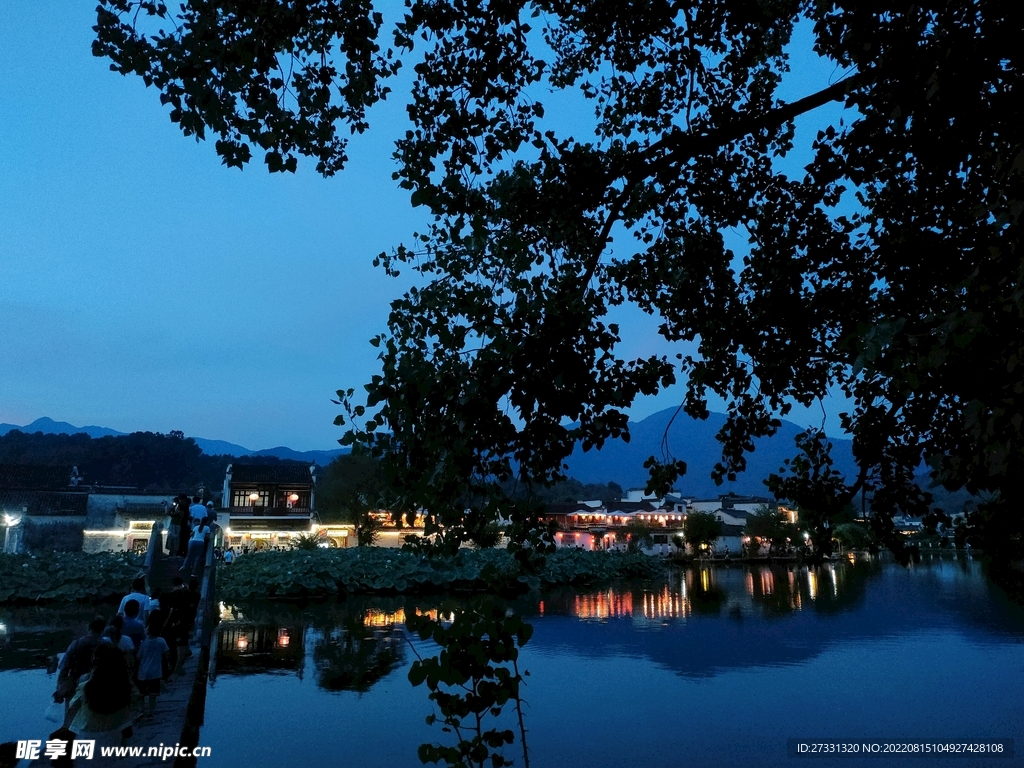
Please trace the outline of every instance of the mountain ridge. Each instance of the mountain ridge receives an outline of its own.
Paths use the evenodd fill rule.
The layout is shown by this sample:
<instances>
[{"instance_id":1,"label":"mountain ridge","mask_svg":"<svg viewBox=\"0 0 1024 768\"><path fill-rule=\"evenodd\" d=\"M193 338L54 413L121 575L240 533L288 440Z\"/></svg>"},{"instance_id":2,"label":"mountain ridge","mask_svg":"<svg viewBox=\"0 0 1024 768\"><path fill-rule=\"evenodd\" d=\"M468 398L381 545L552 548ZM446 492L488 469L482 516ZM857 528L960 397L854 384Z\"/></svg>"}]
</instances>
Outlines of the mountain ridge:
<instances>
[{"instance_id":1,"label":"mountain ridge","mask_svg":"<svg viewBox=\"0 0 1024 768\"><path fill-rule=\"evenodd\" d=\"M642 463L651 455L660 456L663 435L672 455L687 462L689 470L676 484L682 494L702 497L731 492L743 495L768 495L763 482L771 473L780 471L783 461L797 453L793 438L805 429L792 422L784 420L775 436L754 440L754 451L747 456L747 470L734 481L718 486L710 479L711 470L722 454L715 436L727 420L724 414L711 412L707 420L695 420L672 407L630 423L630 443L620 440L609 440L601 450L583 451L578 447L567 461L570 476L584 483L616 482L625 488L644 487L648 477ZM296 460L325 465L348 451L342 449L297 451L283 445L256 451L224 440L192 437L205 455L264 456ZM43 417L27 425L0 424L0 436L16 429L26 432L88 434L92 437L122 436L128 433L93 425L81 427ZM832 439L835 468L850 478L855 473L851 441L842 438Z\"/></svg>"},{"instance_id":2,"label":"mountain ridge","mask_svg":"<svg viewBox=\"0 0 1024 768\"><path fill-rule=\"evenodd\" d=\"M679 492L687 496L712 497L731 492L741 495L770 495L763 481L772 473L780 473L784 460L797 454L794 438L807 429L784 419L775 435L754 440L754 451L747 455L747 470L738 475L736 481L715 485L710 473L721 456L721 444L714 438L726 421L726 414L711 412L706 420L697 420L672 407L650 415L636 422L630 422L630 441L610 440L598 451L583 452L579 445L566 462L569 475L584 483L614 481L626 488L643 488L649 476L642 463L650 456L661 457L662 437L666 438L671 457L687 462L687 473L675 483ZM835 468L849 479L857 474L850 439L830 437Z\"/></svg>"},{"instance_id":3,"label":"mountain ridge","mask_svg":"<svg viewBox=\"0 0 1024 768\"><path fill-rule=\"evenodd\" d=\"M338 456L348 452L344 449L334 449L299 451L283 446L257 450L253 450L227 441L198 437L191 437L205 455L229 455L237 457L250 456L265 456L311 462L324 466ZM41 417L26 425L22 426L6 423L0 423L0 437L14 430L30 433L41 432L45 434L86 434L93 438L112 436L119 437L129 434L109 428L92 425L81 427L77 427L67 422L56 421L48 417Z\"/></svg>"}]
</instances>

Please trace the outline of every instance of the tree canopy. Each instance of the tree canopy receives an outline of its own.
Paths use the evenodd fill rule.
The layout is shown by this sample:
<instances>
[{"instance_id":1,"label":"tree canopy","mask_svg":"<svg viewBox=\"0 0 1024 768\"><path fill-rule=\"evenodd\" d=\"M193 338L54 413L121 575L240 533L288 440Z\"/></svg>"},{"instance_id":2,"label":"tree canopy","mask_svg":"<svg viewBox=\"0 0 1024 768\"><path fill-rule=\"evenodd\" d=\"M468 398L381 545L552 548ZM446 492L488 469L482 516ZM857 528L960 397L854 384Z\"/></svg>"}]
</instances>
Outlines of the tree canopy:
<instances>
[{"instance_id":1,"label":"tree canopy","mask_svg":"<svg viewBox=\"0 0 1024 768\"><path fill-rule=\"evenodd\" d=\"M702 546L711 546L721 536L723 528L722 523L714 513L697 511L688 513L684 522L683 540L697 553Z\"/></svg>"},{"instance_id":2,"label":"tree canopy","mask_svg":"<svg viewBox=\"0 0 1024 768\"><path fill-rule=\"evenodd\" d=\"M172 431L168 434L141 432L124 435L93 438L86 434L64 434L24 433L17 429L0 436L0 464L35 464L47 466L77 466L85 485L127 486L146 491L185 492L192 495L200 486L217 495L223 485L227 466L236 461L255 464L298 464L304 466L308 463L268 456L205 455L193 438L186 438L181 431Z\"/></svg>"},{"instance_id":3,"label":"tree canopy","mask_svg":"<svg viewBox=\"0 0 1024 768\"><path fill-rule=\"evenodd\" d=\"M377 339L382 370L367 386L366 405L340 393L359 428L348 436L382 458L391 483L454 540L473 535L499 512L511 514L522 537L535 527L528 507L503 490L510 479L529 489L564 480L564 461L577 443L587 450L628 434L626 410L637 398L684 381L682 410L706 418L710 394L729 403L717 478L734 477L755 437L771 433L796 402L807 406L835 390L851 400L842 424L853 434L858 477L833 472L823 430L810 430L773 488L823 523L861 490L869 494L883 535L889 513L922 511L928 499L913 477L925 461L943 487L992 494L974 520L988 547L1021 557L1022 382L1016 368L1024 358L1024 297L1021 253L1024 7L1013 0L911 4L774 0L770 2L478 0L411 0L390 29L372 1L190 0L173 12L160 2L101 0L93 52L155 87L185 135L212 136L225 165L242 166L260 153L270 171L293 171L304 155L326 176L344 169L348 133L361 132L402 66L412 67L408 132L396 144L397 182L434 217L427 229L378 259L386 271L415 270L418 284L393 302L388 327ZM810 25L814 52L836 66L832 83L787 101L778 96L796 24ZM659 335L681 351L629 360L609 312L626 303L657 317ZM783 172L779 161L795 148L794 118L835 103L808 146L812 159L801 173ZM685 455L650 459L652 486L666 488L685 468ZM590 107L588 123L568 130L553 112L568 103ZM735 253L724 242L728 231L742 231L750 247Z\"/></svg>"},{"instance_id":4,"label":"tree canopy","mask_svg":"<svg viewBox=\"0 0 1024 768\"><path fill-rule=\"evenodd\" d=\"M233 460L231 456L207 456L191 438L186 438L179 432L168 435L138 431L129 435L93 438L86 434L64 434L24 433L17 429L0 437L0 463L77 466L86 485L132 486L141 490L186 491L193 493L200 485L215 491L222 486L227 465Z\"/></svg>"},{"instance_id":5,"label":"tree canopy","mask_svg":"<svg viewBox=\"0 0 1024 768\"><path fill-rule=\"evenodd\" d=\"M767 506L762 506L747 517L744 529L745 535L761 539L770 540L772 544L779 546L798 538L798 530L796 526L790 523L786 516L776 508Z\"/></svg>"},{"instance_id":6,"label":"tree canopy","mask_svg":"<svg viewBox=\"0 0 1024 768\"><path fill-rule=\"evenodd\" d=\"M389 485L383 473L380 461L370 456L348 454L339 456L325 468L317 486L318 514L322 522L343 522L355 524L359 545L371 545L381 524L375 515L385 511L390 512L392 521L401 526L407 522L407 508L402 505L402 500Z\"/></svg>"}]
</instances>

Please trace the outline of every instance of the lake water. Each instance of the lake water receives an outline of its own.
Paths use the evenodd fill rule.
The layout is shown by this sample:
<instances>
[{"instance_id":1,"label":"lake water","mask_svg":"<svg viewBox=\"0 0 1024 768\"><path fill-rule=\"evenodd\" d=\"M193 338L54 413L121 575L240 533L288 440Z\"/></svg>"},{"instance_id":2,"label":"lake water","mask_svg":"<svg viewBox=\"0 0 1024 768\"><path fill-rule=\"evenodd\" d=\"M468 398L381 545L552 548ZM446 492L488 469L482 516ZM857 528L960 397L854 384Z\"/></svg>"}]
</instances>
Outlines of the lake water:
<instances>
[{"instance_id":1,"label":"lake water","mask_svg":"<svg viewBox=\"0 0 1024 768\"><path fill-rule=\"evenodd\" d=\"M665 582L623 585L594 592L561 591L522 599L514 606L536 626L519 664L529 670L525 714L531 766L694 766L907 765L906 759L796 759L787 757L787 739L975 740L1015 739L1018 755L1010 759L913 759L908 765L1024 765L1024 613L985 578L977 561L935 558L907 569L880 559L818 568L738 566L689 570ZM413 688L405 677L416 653L431 655L432 645L407 638L402 622L406 610L431 608L429 600L371 599L305 607L262 605L224 606L201 743L213 747L205 766L416 766L419 743L451 743L439 727L424 723L432 709L424 687ZM62 647L92 612L0 611L7 644L0 647L0 740L41 737L50 730L41 717L54 681L44 668L47 647Z\"/></svg>"}]
</instances>

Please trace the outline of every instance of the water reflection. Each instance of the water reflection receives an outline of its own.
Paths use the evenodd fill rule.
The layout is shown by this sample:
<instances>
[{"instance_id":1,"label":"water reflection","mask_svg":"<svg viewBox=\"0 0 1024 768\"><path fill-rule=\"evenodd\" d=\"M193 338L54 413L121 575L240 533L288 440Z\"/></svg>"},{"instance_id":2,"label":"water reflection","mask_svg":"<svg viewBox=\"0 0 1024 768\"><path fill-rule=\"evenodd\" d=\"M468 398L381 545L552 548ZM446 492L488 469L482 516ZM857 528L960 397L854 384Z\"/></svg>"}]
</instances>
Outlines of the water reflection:
<instances>
[{"instance_id":1,"label":"water reflection","mask_svg":"<svg viewBox=\"0 0 1024 768\"><path fill-rule=\"evenodd\" d=\"M242 606L221 606L217 648L211 680L215 683L218 676L260 673L294 674L301 680L309 663L318 687L328 691L365 691L404 662L403 631L405 616L404 607L369 605L362 601L341 603L304 609L268 604L249 604Z\"/></svg>"},{"instance_id":2,"label":"water reflection","mask_svg":"<svg viewBox=\"0 0 1024 768\"><path fill-rule=\"evenodd\" d=\"M107 617L114 612L111 606L96 607L73 605L68 607L24 607L0 609L0 670L56 669L56 655L65 650L72 640L86 633L89 621L98 613Z\"/></svg>"},{"instance_id":3,"label":"water reflection","mask_svg":"<svg viewBox=\"0 0 1024 768\"><path fill-rule=\"evenodd\" d=\"M1020 738L1024 699L1018 687L1006 684L1024 674L1024 613L1003 599L975 563L936 560L906 569L889 562L876 560L820 566L708 567L676 572L663 581L627 583L594 590L562 589L524 597L510 605L533 624L535 631L520 660L529 671L526 716L532 767L583 765L605 768L630 765L666 768L686 762L727 766L787 766L785 740L795 733L904 735L953 728L978 736ZM403 622L411 613L438 607L429 600L350 599L342 603L307 606L237 606L245 621L265 628L304 626L306 680L288 674L229 678L214 691L203 739L238 750L231 763L286 764L324 762L323 732L328 725L345 746L345 763L372 766L416 764L417 747L425 742L451 744L455 738L423 723L431 708L421 688L412 688L405 678L416 651L427 657L437 647L402 635ZM504 724L516 728L515 717L506 711Z\"/></svg>"},{"instance_id":4,"label":"water reflection","mask_svg":"<svg viewBox=\"0 0 1024 768\"><path fill-rule=\"evenodd\" d=\"M751 618L772 622L804 612L826 615L846 612L862 601L865 584L879 573L882 566L876 561L830 564L814 568L782 565L772 566L698 567L672 573L664 581L624 583L598 590L561 589L522 598L510 606L529 620L544 619L550 630L533 643L591 644L585 625L627 621L636 629L682 627L694 619L740 623ZM396 598L352 598L347 601L309 606L254 604L222 607L213 681L220 675L266 673L312 675L318 688L328 691L365 691L406 663L405 618L409 611L436 613L436 602ZM636 652L687 674L711 674L722 667L769 663L786 663L815 654L827 640L815 639L814 624L799 629L805 639L798 644L778 640L766 626L752 629L760 635L759 653L747 653L750 637L701 622L684 635L666 634L654 642L642 641ZM640 635L629 635L614 647L627 653ZM706 632L716 636L709 649L685 650L690 644L707 642ZM608 652L596 640L593 654Z\"/></svg>"},{"instance_id":5,"label":"water reflection","mask_svg":"<svg viewBox=\"0 0 1024 768\"><path fill-rule=\"evenodd\" d=\"M696 567L675 572L663 581L626 583L595 590L559 589L517 600L513 608L529 619L544 619L553 631L535 638L533 644L591 642L587 625L626 621L635 629L689 627L683 635L670 632L663 640L680 653L657 650L648 639L642 653L688 674L707 674L724 667L755 663L788 663L797 645L805 658L826 645L836 635L905 632L947 615L951 624L1001 630L1009 613L1020 613L983 576L978 562L926 556L923 563L904 570L878 558L827 564L815 568L792 565ZM326 691L364 691L407 662L403 630L407 610L434 612L437 602L396 598L354 598L343 602L306 606L265 603L221 607L213 680L219 675L274 674L309 675ZM46 669L97 612L111 613L111 606L0 608L0 670ZM705 640L723 653L687 652L689 663L678 663L684 647ZM757 646L768 653L749 653L749 631L759 636ZM871 611L861 612L868 584L873 584ZM746 630L724 630L718 622L751 624ZM846 617L839 626L819 621L827 616ZM598 642L593 653L605 653Z\"/></svg>"},{"instance_id":6,"label":"water reflection","mask_svg":"<svg viewBox=\"0 0 1024 768\"><path fill-rule=\"evenodd\" d=\"M878 721L927 733L929 723L960 723L958 712L974 713L969 733L1018 737L1024 698L1006 682L1024 675L1024 613L985 578L978 562L929 558L907 569L881 559L830 564L814 569L794 565L706 567L674 572L662 581L625 583L594 590L564 589L526 596L510 604L537 630L522 655L529 677L527 720L533 765L635 765L642 750L646 766L678 765L678 753L647 754L651 744L691 740L703 749L734 749L723 765L763 764L748 738L732 725L738 702L757 715L758 726L779 744L795 732L791 713L806 705L808 690L842 691L800 715L803 730L823 734L839 718L847 731L874 733ZM404 679L415 653L431 656L437 648L405 635L403 624L412 611L435 611L441 599L354 598L311 605L258 603L222 606L204 740L232 759L217 765L321 763L324 725L346 730L353 765L414 764L418 744L445 739L422 722L430 704ZM28 685L43 691L31 710L39 717L54 682L43 673L48 660L82 632L96 608L0 610L0 691L23 691L0 696L0 722L17 722ZM701 704L673 725L662 714L698 698ZM565 740L566 731L594 734L586 739Z\"/></svg>"},{"instance_id":7,"label":"water reflection","mask_svg":"<svg viewBox=\"0 0 1024 768\"><path fill-rule=\"evenodd\" d=\"M352 691L365 692L404 661L404 637L402 627L404 623L404 610L390 611L371 608L345 612L339 624L314 626L313 661L315 665L317 686L328 691Z\"/></svg>"},{"instance_id":8,"label":"water reflection","mask_svg":"<svg viewBox=\"0 0 1024 768\"><path fill-rule=\"evenodd\" d=\"M708 566L688 569L660 583L621 584L596 592L580 592L573 590L558 590L539 600L535 612L540 615L568 615L584 621L601 621L620 618L655 621L669 619L685 619L693 615L714 615L726 612L730 615L784 615L808 609L826 613L848 609L862 599L865 582L882 567L877 562L841 563L810 567L784 566L722 567ZM533 613L527 605L525 613Z\"/></svg>"},{"instance_id":9,"label":"water reflection","mask_svg":"<svg viewBox=\"0 0 1024 768\"><path fill-rule=\"evenodd\" d=\"M218 635L215 662L215 674L248 674L268 672L293 672L301 678L304 671L305 647L305 627L295 622L289 626L271 625L260 625L243 621L233 620L222 624Z\"/></svg>"}]
</instances>

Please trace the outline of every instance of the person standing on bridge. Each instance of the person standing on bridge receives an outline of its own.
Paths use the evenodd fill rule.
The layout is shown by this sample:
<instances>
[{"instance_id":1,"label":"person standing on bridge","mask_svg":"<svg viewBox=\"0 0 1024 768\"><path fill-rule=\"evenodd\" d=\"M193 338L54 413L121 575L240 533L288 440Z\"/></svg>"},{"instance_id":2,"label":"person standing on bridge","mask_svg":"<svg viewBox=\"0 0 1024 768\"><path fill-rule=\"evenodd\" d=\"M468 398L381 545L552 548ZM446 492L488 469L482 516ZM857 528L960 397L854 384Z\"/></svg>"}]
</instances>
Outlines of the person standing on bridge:
<instances>
[{"instance_id":1,"label":"person standing on bridge","mask_svg":"<svg viewBox=\"0 0 1024 768\"><path fill-rule=\"evenodd\" d=\"M77 689L80 680L91 668L94 651L102 641L102 634L106 625L106 620L101 616L97 616L89 623L89 633L73 641L67 649L58 666L58 675L57 686L53 696L54 701L58 703L64 702L66 716L68 711L68 704Z\"/></svg>"},{"instance_id":2,"label":"person standing on bridge","mask_svg":"<svg viewBox=\"0 0 1024 768\"><path fill-rule=\"evenodd\" d=\"M202 502L201 496L195 494L192 498L192 503L189 509L190 517L190 524L193 526L202 522L207 515L207 509Z\"/></svg>"},{"instance_id":3,"label":"person standing on bridge","mask_svg":"<svg viewBox=\"0 0 1024 768\"><path fill-rule=\"evenodd\" d=\"M180 494L174 501L176 513L178 517L178 542L175 554L182 557L186 556L189 535L191 528L189 501L188 495Z\"/></svg>"},{"instance_id":4,"label":"person standing on bridge","mask_svg":"<svg viewBox=\"0 0 1024 768\"><path fill-rule=\"evenodd\" d=\"M137 684L140 693L144 698L144 717L151 718L155 710L156 698L160 693L161 680L164 676L164 660L169 651L169 647L166 641L161 635L164 623L164 615L162 609L151 613L147 631L147 637L138 647Z\"/></svg>"},{"instance_id":5,"label":"person standing on bridge","mask_svg":"<svg viewBox=\"0 0 1024 768\"><path fill-rule=\"evenodd\" d=\"M211 532L209 525L204 524L201 518L198 523L194 525L188 547L186 558L180 569L180 573L189 573L194 576L198 574L204 566L203 557L205 553L206 542Z\"/></svg>"},{"instance_id":6,"label":"person standing on bridge","mask_svg":"<svg viewBox=\"0 0 1024 768\"><path fill-rule=\"evenodd\" d=\"M152 605L151 599L146 592L146 586L145 577L140 575L135 578L132 583L132 591L122 599L118 609L118 614L124 615L126 606L129 600L134 600L138 602L140 610L139 619L144 621L149 612L156 606Z\"/></svg>"},{"instance_id":7,"label":"person standing on bridge","mask_svg":"<svg viewBox=\"0 0 1024 768\"><path fill-rule=\"evenodd\" d=\"M124 653L129 664L129 668L132 668L135 651L135 645L131 638L124 633L124 617L119 614L115 614L109 621L103 633L103 641L108 642L117 647Z\"/></svg>"},{"instance_id":8,"label":"person standing on bridge","mask_svg":"<svg viewBox=\"0 0 1024 768\"><path fill-rule=\"evenodd\" d=\"M122 623L122 632L131 639L136 650L145 636L145 620L140 610L138 601L134 599L129 599L125 605L125 611Z\"/></svg>"},{"instance_id":9,"label":"person standing on bridge","mask_svg":"<svg viewBox=\"0 0 1024 768\"><path fill-rule=\"evenodd\" d=\"M187 644L188 633L191 627L187 623L190 599L188 590L180 576L175 576L173 580L173 589L162 596L162 604L165 614L161 635L169 645L169 653L165 658L164 673L164 679L168 679L171 673L178 668L179 645Z\"/></svg>"},{"instance_id":10,"label":"person standing on bridge","mask_svg":"<svg viewBox=\"0 0 1024 768\"><path fill-rule=\"evenodd\" d=\"M124 733L131 725L130 709L131 697L131 682L125 655L111 644L100 642L94 650L91 671L83 677L69 706L70 722L68 726L80 739L95 740L98 746L119 746L123 744Z\"/></svg>"}]
</instances>

